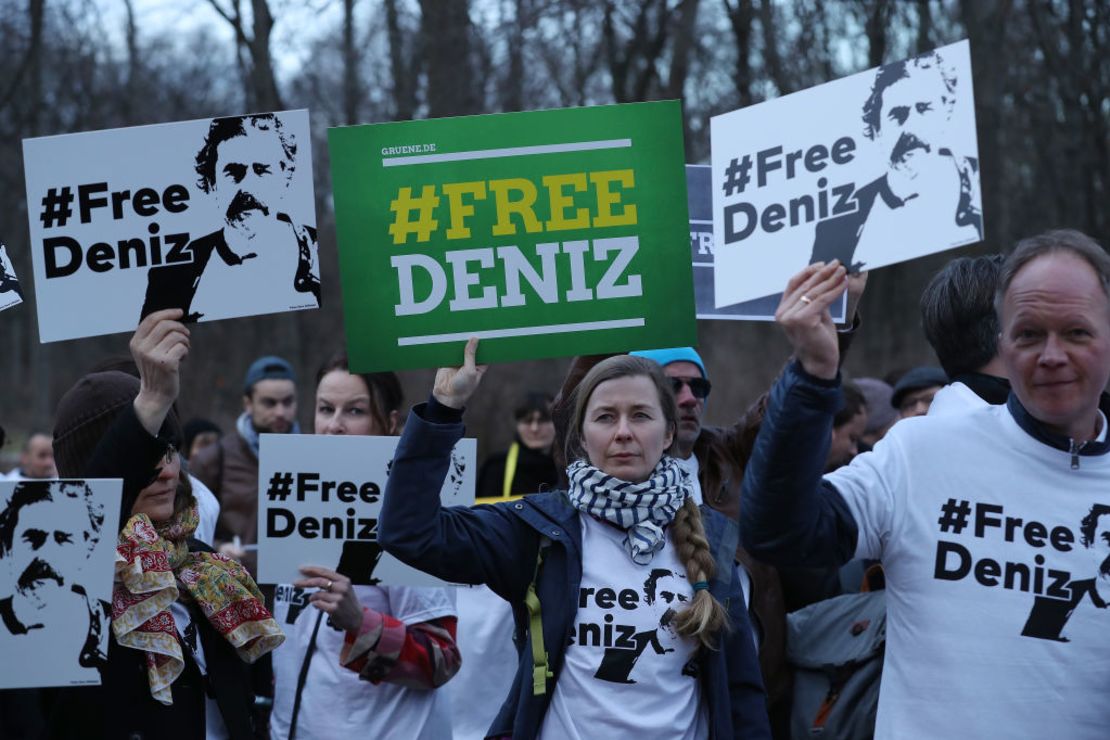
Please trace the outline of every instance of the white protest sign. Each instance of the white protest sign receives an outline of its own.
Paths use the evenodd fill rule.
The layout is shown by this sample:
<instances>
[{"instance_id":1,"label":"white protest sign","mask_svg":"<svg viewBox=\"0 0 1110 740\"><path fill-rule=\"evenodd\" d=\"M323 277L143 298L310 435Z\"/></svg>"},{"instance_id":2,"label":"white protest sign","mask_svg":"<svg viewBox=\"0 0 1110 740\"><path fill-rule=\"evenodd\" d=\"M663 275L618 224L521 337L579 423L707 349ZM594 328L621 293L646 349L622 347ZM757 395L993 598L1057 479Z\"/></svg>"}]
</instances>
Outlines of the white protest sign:
<instances>
[{"instance_id":1,"label":"white protest sign","mask_svg":"<svg viewBox=\"0 0 1110 740\"><path fill-rule=\"evenodd\" d=\"M0 689L101 684L98 668L106 662L122 480L25 480L0 482L0 654L4 668L0 673Z\"/></svg>"},{"instance_id":2,"label":"white protest sign","mask_svg":"<svg viewBox=\"0 0 1110 740\"><path fill-rule=\"evenodd\" d=\"M781 292L791 276L811 262L837 260L858 270L869 270L979 241L983 232L969 44L965 41L711 119L716 306L720 307Z\"/></svg>"},{"instance_id":3,"label":"white protest sign","mask_svg":"<svg viewBox=\"0 0 1110 740\"><path fill-rule=\"evenodd\" d=\"M3 242L0 242L0 311L19 304L23 302L23 292Z\"/></svg>"},{"instance_id":4,"label":"white protest sign","mask_svg":"<svg viewBox=\"0 0 1110 740\"><path fill-rule=\"evenodd\" d=\"M258 582L263 583L290 583L303 577L298 568L306 564L327 567L349 576L356 585L441 586L444 582L404 564L381 550L377 542L378 520L385 486L399 437L263 434L260 441L258 547ZM454 448L448 474L440 493L443 506L473 505L476 481L476 440L463 438Z\"/></svg>"},{"instance_id":5,"label":"white protest sign","mask_svg":"<svg viewBox=\"0 0 1110 740\"><path fill-rule=\"evenodd\" d=\"M133 330L144 315L160 308L181 307L189 320L204 321L318 307L320 287L308 112L300 110L182 122L28 139L23 142L30 235L41 342L46 342Z\"/></svg>"},{"instance_id":6,"label":"white protest sign","mask_svg":"<svg viewBox=\"0 0 1110 740\"><path fill-rule=\"evenodd\" d=\"M775 312L781 300L781 293L718 308L715 301L714 270L713 258L715 245L712 216L711 171L710 165L686 165L686 170L691 250L694 279L696 318L704 320L744 320L773 321ZM846 291L844 296L830 307L831 316L834 321L843 323L846 310L847 296Z\"/></svg>"}]
</instances>

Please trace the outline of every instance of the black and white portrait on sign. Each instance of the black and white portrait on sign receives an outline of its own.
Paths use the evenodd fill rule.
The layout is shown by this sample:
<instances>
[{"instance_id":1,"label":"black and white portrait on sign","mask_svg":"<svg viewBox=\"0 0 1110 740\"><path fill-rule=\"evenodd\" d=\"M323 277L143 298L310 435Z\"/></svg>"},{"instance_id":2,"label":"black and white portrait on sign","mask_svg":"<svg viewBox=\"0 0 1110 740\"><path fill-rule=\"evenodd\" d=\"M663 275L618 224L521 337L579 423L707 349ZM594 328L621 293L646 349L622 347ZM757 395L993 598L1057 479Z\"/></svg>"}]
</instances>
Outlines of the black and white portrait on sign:
<instances>
[{"instance_id":1,"label":"black and white portrait on sign","mask_svg":"<svg viewBox=\"0 0 1110 740\"><path fill-rule=\"evenodd\" d=\"M241 315L244 295L249 293L259 313L320 306L320 282L315 225L298 223L282 209L287 191L297 170L297 144L292 135L285 131L279 114L265 114L214 119L196 158L197 187L214 201L222 219L221 227L191 242L192 263L150 269L142 316L165 307L183 308L187 321L208 320Z\"/></svg>"},{"instance_id":2,"label":"black and white portrait on sign","mask_svg":"<svg viewBox=\"0 0 1110 740\"><path fill-rule=\"evenodd\" d=\"M175 122L25 139L23 143L31 254L40 338L44 343L134 330L142 317L160 308L181 307L190 321L207 321L319 308L321 295L310 128L307 109Z\"/></svg>"},{"instance_id":3,"label":"black and white portrait on sign","mask_svg":"<svg viewBox=\"0 0 1110 740\"><path fill-rule=\"evenodd\" d=\"M23 293L11 262L9 258L4 244L0 241L0 311L23 302Z\"/></svg>"},{"instance_id":4,"label":"black and white portrait on sign","mask_svg":"<svg viewBox=\"0 0 1110 740\"><path fill-rule=\"evenodd\" d=\"M857 271L881 262L889 248L890 235L901 228L911 228L909 220L934 219L944 243L982 240L982 222L977 159L963 155L951 142L949 128L961 86L959 78L936 50L917 57L880 67L862 111L865 137L879 145L886 174L856 189L853 197L858 207L853 211L818 223L811 262L837 260Z\"/></svg>"},{"instance_id":5,"label":"black and white portrait on sign","mask_svg":"<svg viewBox=\"0 0 1110 740\"><path fill-rule=\"evenodd\" d=\"M99 669L106 658L110 625L109 617L120 485L118 481L43 480L0 483L0 620L0 655L4 656L5 669L0 672L0 689L100 683Z\"/></svg>"},{"instance_id":6,"label":"black and white portrait on sign","mask_svg":"<svg viewBox=\"0 0 1110 740\"><path fill-rule=\"evenodd\" d=\"M714 117L711 121L714 302L717 309L779 293L793 275L812 262L837 260L856 271L879 268L980 241L984 232L969 42L963 41Z\"/></svg>"}]
</instances>

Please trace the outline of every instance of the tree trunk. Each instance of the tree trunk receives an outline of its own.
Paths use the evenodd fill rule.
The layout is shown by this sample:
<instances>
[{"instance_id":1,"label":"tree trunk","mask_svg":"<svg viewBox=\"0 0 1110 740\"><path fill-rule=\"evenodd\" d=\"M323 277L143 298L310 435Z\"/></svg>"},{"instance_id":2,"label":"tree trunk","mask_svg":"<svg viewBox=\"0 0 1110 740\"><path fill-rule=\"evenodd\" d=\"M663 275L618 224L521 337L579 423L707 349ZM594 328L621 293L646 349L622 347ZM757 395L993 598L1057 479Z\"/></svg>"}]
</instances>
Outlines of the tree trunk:
<instances>
[{"instance_id":1,"label":"tree trunk","mask_svg":"<svg viewBox=\"0 0 1110 740\"><path fill-rule=\"evenodd\" d=\"M887 29L889 22L890 12L892 7L888 0L877 0L866 8L865 32L869 45L869 52L868 67L872 68L882 65L886 55L887 43Z\"/></svg>"},{"instance_id":2,"label":"tree trunk","mask_svg":"<svg viewBox=\"0 0 1110 740\"><path fill-rule=\"evenodd\" d=\"M416 106L414 77L405 50L404 32L401 27L396 0L385 0L386 21L391 72L393 83L394 120L409 120L413 118Z\"/></svg>"},{"instance_id":3,"label":"tree trunk","mask_svg":"<svg viewBox=\"0 0 1110 740\"><path fill-rule=\"evenodd\" d=\"M747 106L753 103L752 86L751 55L751 41L753 16L751 4L742 0L738 0L734 5L727 0L722 1L729 18L736 46L736 62L734 82L738 95L740 108Z\"/></svg>"},{"instance_id":4,"label":"tree trunk","mask_svg":"<svg viewBox=\"0 0 1110 740\"><path fill-rule=\"evenodd\" d=\"M524 87L523 83L525 74L523 57L524 39L524 29L531 25L531 10L528 0L515 0L514 5L513 19L508 29L508 61L506 77L502 86L504 93L502 97L502 111L521 111L524 106Z\"/></svg>"},{"instance_id":5,"label":"tree trunk","mask_svg":"<svg viewBox=\"0 0 1110 740\"><path fill-rule=\"evenodd\" d=\"M931 13L930 0L917 0L917 13L918 23L916 45L916 53L919 55L934 48L932 40L932 17Z\"/></svg>"},{"instance_id":6,"label":"tree trunk","mask_svg":"<svg viewBox=\"0 0 1110 740\"><path fill-rule=\"evenodd\" d=\"M759 4L759 14L764 46L764 58L767 74L777 89L780 95L785 95L794 91L794 86L787 74L778 47L778 33L773 0L762 0Z\"/></svg>"},{"instance_id":7,"label":"tree trunk","mask_svg":"<svg viewBox=\"0 0 1110 740\"><path fill-rule=\"evenodd\" d=\"M665 95L669 98L683 98L689 67L689 60L694 41L699 5L698 0L682 0L677 9L678 16L672 49L671 61Z\"/></svg>"},{"instance_id":8,"label":"tree trunk","mask_svg":"<svg viewBox=\"0 0 1110 740\"><path fill-rule=\"evenodd\" d=\"M271 36L274 20L266 0L251 0L253 21L252 28L253 34L249 45L252 63L252 72L251 77L256 111L261 112L279 110L283 108L274 74L270 46Z\"/></svg>"},{"instance_id":9,"label":"tree trunk","mask_svg":"<svg viewBox=\"0 0 1110 740\"><path fill-rule=\"evenodd\" d=\"M469 14L469 2L462 0L443 2L439 0L420 0L424 54L427 64L427 101L430 117L455 116L480 112L472 68L471 47L471 24Z\"/></svg>"},{"instance_id":10,"label":"tree trunk","mask_svg":"<svg viewBox=\"0 0 1110 740\"><path fill-rule=\"evenodd\" d=\"M343 27L343 80L344 120L346 124L352 125L358 122L359 104L361 100L361 87L359 77L359 69L360 55L354 41L354 7L357 0L344 0Z\"/></svg>"}]
</instances>

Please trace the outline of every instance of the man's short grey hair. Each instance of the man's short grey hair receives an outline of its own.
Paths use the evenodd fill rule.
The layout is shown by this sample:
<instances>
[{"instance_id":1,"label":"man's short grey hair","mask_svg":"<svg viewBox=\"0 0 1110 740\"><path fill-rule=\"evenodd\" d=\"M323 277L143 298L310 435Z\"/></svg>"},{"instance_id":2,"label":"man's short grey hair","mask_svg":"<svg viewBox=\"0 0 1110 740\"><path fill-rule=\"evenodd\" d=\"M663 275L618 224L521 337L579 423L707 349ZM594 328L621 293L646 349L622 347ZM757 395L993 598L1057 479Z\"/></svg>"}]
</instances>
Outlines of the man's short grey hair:
<instances>
[{"instance_id":1,"label":"man's short grey hair","mask_svg":"<svg viewBox=\"0 0 1110 740\"><path fill-rule=\"evenodd\" d=\"M976 257L960 257L951 261L933 277L922 294L920 304L923 330L946 374L951 378L967 373L977 372L996 357L999 331L999 323L994 305L995 295L1004 258L1000 253Z\"/></svg>"},{"instance_id":2,"label":"man's short grey hair","mask_svg":"<svg viewBox=\"0 0 1110 740\"><path fill-rule=\"evenodd\" d=\"M1000 318L1004 297L1017 273L1030 262L1042 256L1058 253L1069 253L1084 260L1091 266L1099 280L1104 295L1110 298L1110 256L1095 240L1079 231L1070 229L1049 230L1038 235L1021 240L1003 264L995 297L995 309Z\"/></svg>"}]
</instances>

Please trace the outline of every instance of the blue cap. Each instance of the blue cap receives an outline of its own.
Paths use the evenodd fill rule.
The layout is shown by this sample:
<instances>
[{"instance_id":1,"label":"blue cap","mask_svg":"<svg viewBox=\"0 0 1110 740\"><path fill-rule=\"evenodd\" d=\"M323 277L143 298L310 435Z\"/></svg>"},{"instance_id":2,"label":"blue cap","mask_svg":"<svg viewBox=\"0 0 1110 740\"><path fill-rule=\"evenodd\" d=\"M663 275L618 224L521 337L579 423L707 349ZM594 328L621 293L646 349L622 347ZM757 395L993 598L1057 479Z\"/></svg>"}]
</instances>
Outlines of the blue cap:
<instances>
[{"instance_id":1,"label":"blue cap","mask_svg":"<svg viewBox=\"0 0 1110 740\"><path fill-rule=\"evenodd\" d=\"M244 394L250 394L255 384L263 380L273 379L288 380L295 383L295 376L292 366L285 360L276 356L265 356L257 359L249 366L244 382Z\"/></svg>"},{"instance_id":2,"label":"blue cap","mask_svg":"<svg viewBox=\"0 0 1110 740\"><path fill-rule=\"evenodd\" d=\"M634 351L628 354L654 361L664 367L675 362L689 362L695 364L699 369L703 379L707 379L707 372L704 364L700 356L693 347L679 347L673 348L652 350Z\"/></svg>"}]
</instances>

